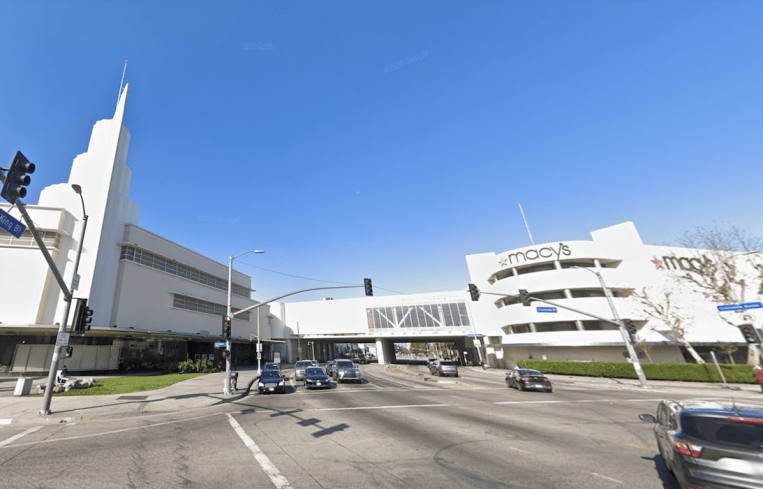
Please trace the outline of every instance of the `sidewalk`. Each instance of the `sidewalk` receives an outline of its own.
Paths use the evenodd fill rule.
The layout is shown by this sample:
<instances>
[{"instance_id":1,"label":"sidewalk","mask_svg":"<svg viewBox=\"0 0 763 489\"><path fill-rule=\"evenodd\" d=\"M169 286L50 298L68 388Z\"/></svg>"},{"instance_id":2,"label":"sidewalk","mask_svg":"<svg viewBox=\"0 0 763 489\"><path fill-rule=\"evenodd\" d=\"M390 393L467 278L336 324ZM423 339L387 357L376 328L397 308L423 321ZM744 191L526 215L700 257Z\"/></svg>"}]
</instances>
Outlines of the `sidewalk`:
<instances>
[{"instance_id":1,"label":"sidewalk","mask_svg":"<svg viewBox=\"0 0 763 489\"><path fill-rule=\"evenodd\" d=\"M247 395L258 377L256 367L239 367L238 388L236 393L227 396L223 394L225 372L213 373L183 381L161 389L114 395L94 396L74 396L58 397L54 395L51 402L51 415L39 415L43 402L43 397L21 396L0 396L0 424L25 425L39 425L134 417L193 410L239 399ZM33 393L38 392L37 385L46 383L46 378L34 382Z\"/></svg>"}]
</instances>

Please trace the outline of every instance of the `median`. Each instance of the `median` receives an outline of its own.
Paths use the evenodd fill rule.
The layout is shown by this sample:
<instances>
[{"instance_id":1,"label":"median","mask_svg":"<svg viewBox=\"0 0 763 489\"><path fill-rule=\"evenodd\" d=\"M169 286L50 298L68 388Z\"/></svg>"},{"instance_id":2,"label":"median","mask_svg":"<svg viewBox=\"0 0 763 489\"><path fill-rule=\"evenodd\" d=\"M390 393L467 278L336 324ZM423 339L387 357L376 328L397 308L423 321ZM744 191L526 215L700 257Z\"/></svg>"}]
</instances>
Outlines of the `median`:
<instances>
[{"instance_id":1,"label":"median","mask_svg":"<svg viewBox=\"0 0 763 489\"><path fill-rule=\"evenodd\" d=\"M205 373L185 373L181 374L176 374L122 377L96 379L96 386L83 389L73 389L67 392L54 393L53 396L59 397L66 396L85 396L122 394L161 389L182 381L205 375ZM80 379L81 382L86 379Z\"/></svg>"}]
</instances>

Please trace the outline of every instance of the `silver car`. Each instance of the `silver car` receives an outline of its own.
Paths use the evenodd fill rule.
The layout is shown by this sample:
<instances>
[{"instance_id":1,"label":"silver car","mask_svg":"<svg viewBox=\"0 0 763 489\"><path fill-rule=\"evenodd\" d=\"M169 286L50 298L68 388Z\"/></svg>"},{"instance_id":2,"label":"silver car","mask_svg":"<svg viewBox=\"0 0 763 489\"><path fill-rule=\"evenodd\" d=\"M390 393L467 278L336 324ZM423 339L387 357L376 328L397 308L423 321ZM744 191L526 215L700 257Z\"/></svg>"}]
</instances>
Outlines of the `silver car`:
<instances>
[{"instance_id":1,"label":"silver car","mask_svg":"<svg viewBox=\"0 0 763 489\"><path fill-rule=\"evenodd\" d=\"M333 372L334 379L338 382L351 381L362 382L360 368L350 360L337 360Z\"/></svg>"},{"instance_id":2,"label":"silver car","mask_svg":"<svg viewBox=\"0 0 763 489\"><path fill-rule=\"evenodd\" d=\"M305 379L305 375L307 367L313 367L313 361L309 360L298 361L295 365L295 380L300 381Z\"/></svg>"},{"instance_id":3,"label":"silver car","mask_svg":"<svg viewBox=\"0 0 763 489\"><path fill-rule=\"evenodd\" d=\"M437 361L430 365L430 374L438 376L445 376L450 375L458 377L458 370L455 362L451 361Z\"/></svg>"}]
</instances>

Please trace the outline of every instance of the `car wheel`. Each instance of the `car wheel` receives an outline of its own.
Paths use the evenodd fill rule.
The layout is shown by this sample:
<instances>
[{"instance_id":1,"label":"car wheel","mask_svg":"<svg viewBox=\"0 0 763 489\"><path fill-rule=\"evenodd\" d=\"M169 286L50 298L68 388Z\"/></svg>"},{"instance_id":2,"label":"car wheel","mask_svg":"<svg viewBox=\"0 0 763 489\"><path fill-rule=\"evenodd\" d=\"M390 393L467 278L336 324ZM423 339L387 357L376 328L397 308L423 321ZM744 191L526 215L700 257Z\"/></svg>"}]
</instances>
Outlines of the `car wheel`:
<instances>
[{"instance_id":1,"label":"car wheel","mask_svg":"<svg viewBox=\"0 0 763 489\"><path fill-rule=\"evenodd\" d=\"M658 449L661 457L666 468L671 475L675 477L675 476L674 472L663 452L662 446L658 443Z\"/></svg>"},{"instance_id":2,"label":"car wheel","mask_svg":"<svg viewBox=\"0 0 763 489\"><path fill-rule=\"evenodd\" d=\"M455 376L453 377L457 377L460 375L457 373L453 375Z\"/></svg>"},{"instance_id":3,"label":"car wheel","mask_svg":"<svg viewBox=\"0 0 763 489\"><path fill-rule=\"evenodd\" d=\"M521 381L518 385L518 390L523 391L525 390L524 384Z\"/></svg>"},{"instance_id":4,"label":"car wheel","mask_svg":"<svg viewBox=\"0 0 763 489\"><path fill-rule=\"evenodd\" d=\"M546 389L547 394L548 393L552 393L553 392L552 388L550 388Z\"/></svg>"}]
</instances>

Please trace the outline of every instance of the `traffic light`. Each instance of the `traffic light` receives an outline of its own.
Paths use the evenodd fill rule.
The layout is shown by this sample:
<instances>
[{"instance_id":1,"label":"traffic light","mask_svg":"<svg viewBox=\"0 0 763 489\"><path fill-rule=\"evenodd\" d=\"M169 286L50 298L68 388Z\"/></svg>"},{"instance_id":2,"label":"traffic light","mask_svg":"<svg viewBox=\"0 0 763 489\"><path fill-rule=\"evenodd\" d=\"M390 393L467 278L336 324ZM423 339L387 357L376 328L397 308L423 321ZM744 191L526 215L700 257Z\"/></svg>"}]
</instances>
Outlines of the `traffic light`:
<instances>
[{"instance_id":1,"label":"traffic light","mask_svg":"<svg viewBox=\"0 0 763 489\"><path fill-rule=\"evenodd\" d=\"M372 282L370 278L365 278L364 281L365 295L368 296L373 296L372 286Z\"/></svg>"},{"instance_id":2,"label":"traffic light","mask_svg":"<svg viewBox=\"0 0 763 489\"><path fill-rule=\"evenodd\" d=\"M758 334L753 325L749 324L744 324L738 326L743 335L746 342L750 344L760 344L761 340Z\"/></svg>"},{"instance_id":3,"label":"traffic light","mask_svg":"<svg viewBox=\"0 0 763 489\"><path fill-rule=\"evenodd\" d=\"M520 289L519 292L519 299L523 306L531 306L530 302L531 300L528 291L524 289Z\"/></svg>"},{"instance_id":4,"label":"traffic light","mask_svg":"<svg viewBox=\"0 0 763 489\"><path fill-rule=\"evenodd\" d=\"M478 301L480 296L480 292L476 285L474 284L468 284L468 286L472 301Z\"/></svg>"},{"instance_id":5,"label":"traffic light","mask_svg":"<svg viewBox=\"0 0 763 489\"><path fill-rule=\"evenodd\" d=\"M72 329L72 333L79 334L83 334L90 330L92 319L93 311L87 307L87 299L77 299L77 304L74 317L74 321Z\"/></svg>"},{"instance_id":6,"label":"traffic light","mask_svg":"<svg viewBox=\"0 0 763 489\"><path fill-rule=\"evenodd\" d=\"M69 346L65 348L65 358L71 358L73 353L73 347Z\"/></svg>"},{"instance_id":7,"label":"traffic light","mask_svg":"<svg viewBox=\"0 0 763 489\"><path fill-rule=\"evenodd\" d=\"M27 158L18 150L6 175L6 177L0 195L11 204L14 204L18 198L24 198L27 193L26 186L30 184L31 178L27 175L35 172L35 165L29 162Z\"/></svg>"},{"instance_id":8,"label":"traffic light","mask_svg":"<svg viewBox=\"0 0 763 489\"><path fill-rule=\"evenodd\" d=\"M226 316L223 316L223 325L222 329L223 337L226 340L230 340L232 336L232 334L231 319Z\"/></svg>"},{"instance_id":9,"label":"traffic light","mask_svg":"<svg viewBox=\"0 0 763 489\"><path fill-rule=\"evenodd\" d=\"M634 323L631 319L622 319L622 322L631 340L631 342L634 342L637 335L637 329Z\"/></svg>"},{"instance_id":10,"label":"traffic light","mask_svg":"<svg viewBox=\"0 0 763 489\"><path fill-rule=\"evenodd\" d=\"M225 361L226 360L231 358L231 353L229 350L225 349L223 350L222 351L222 357Z\"/></svg>"}]
</instances>

